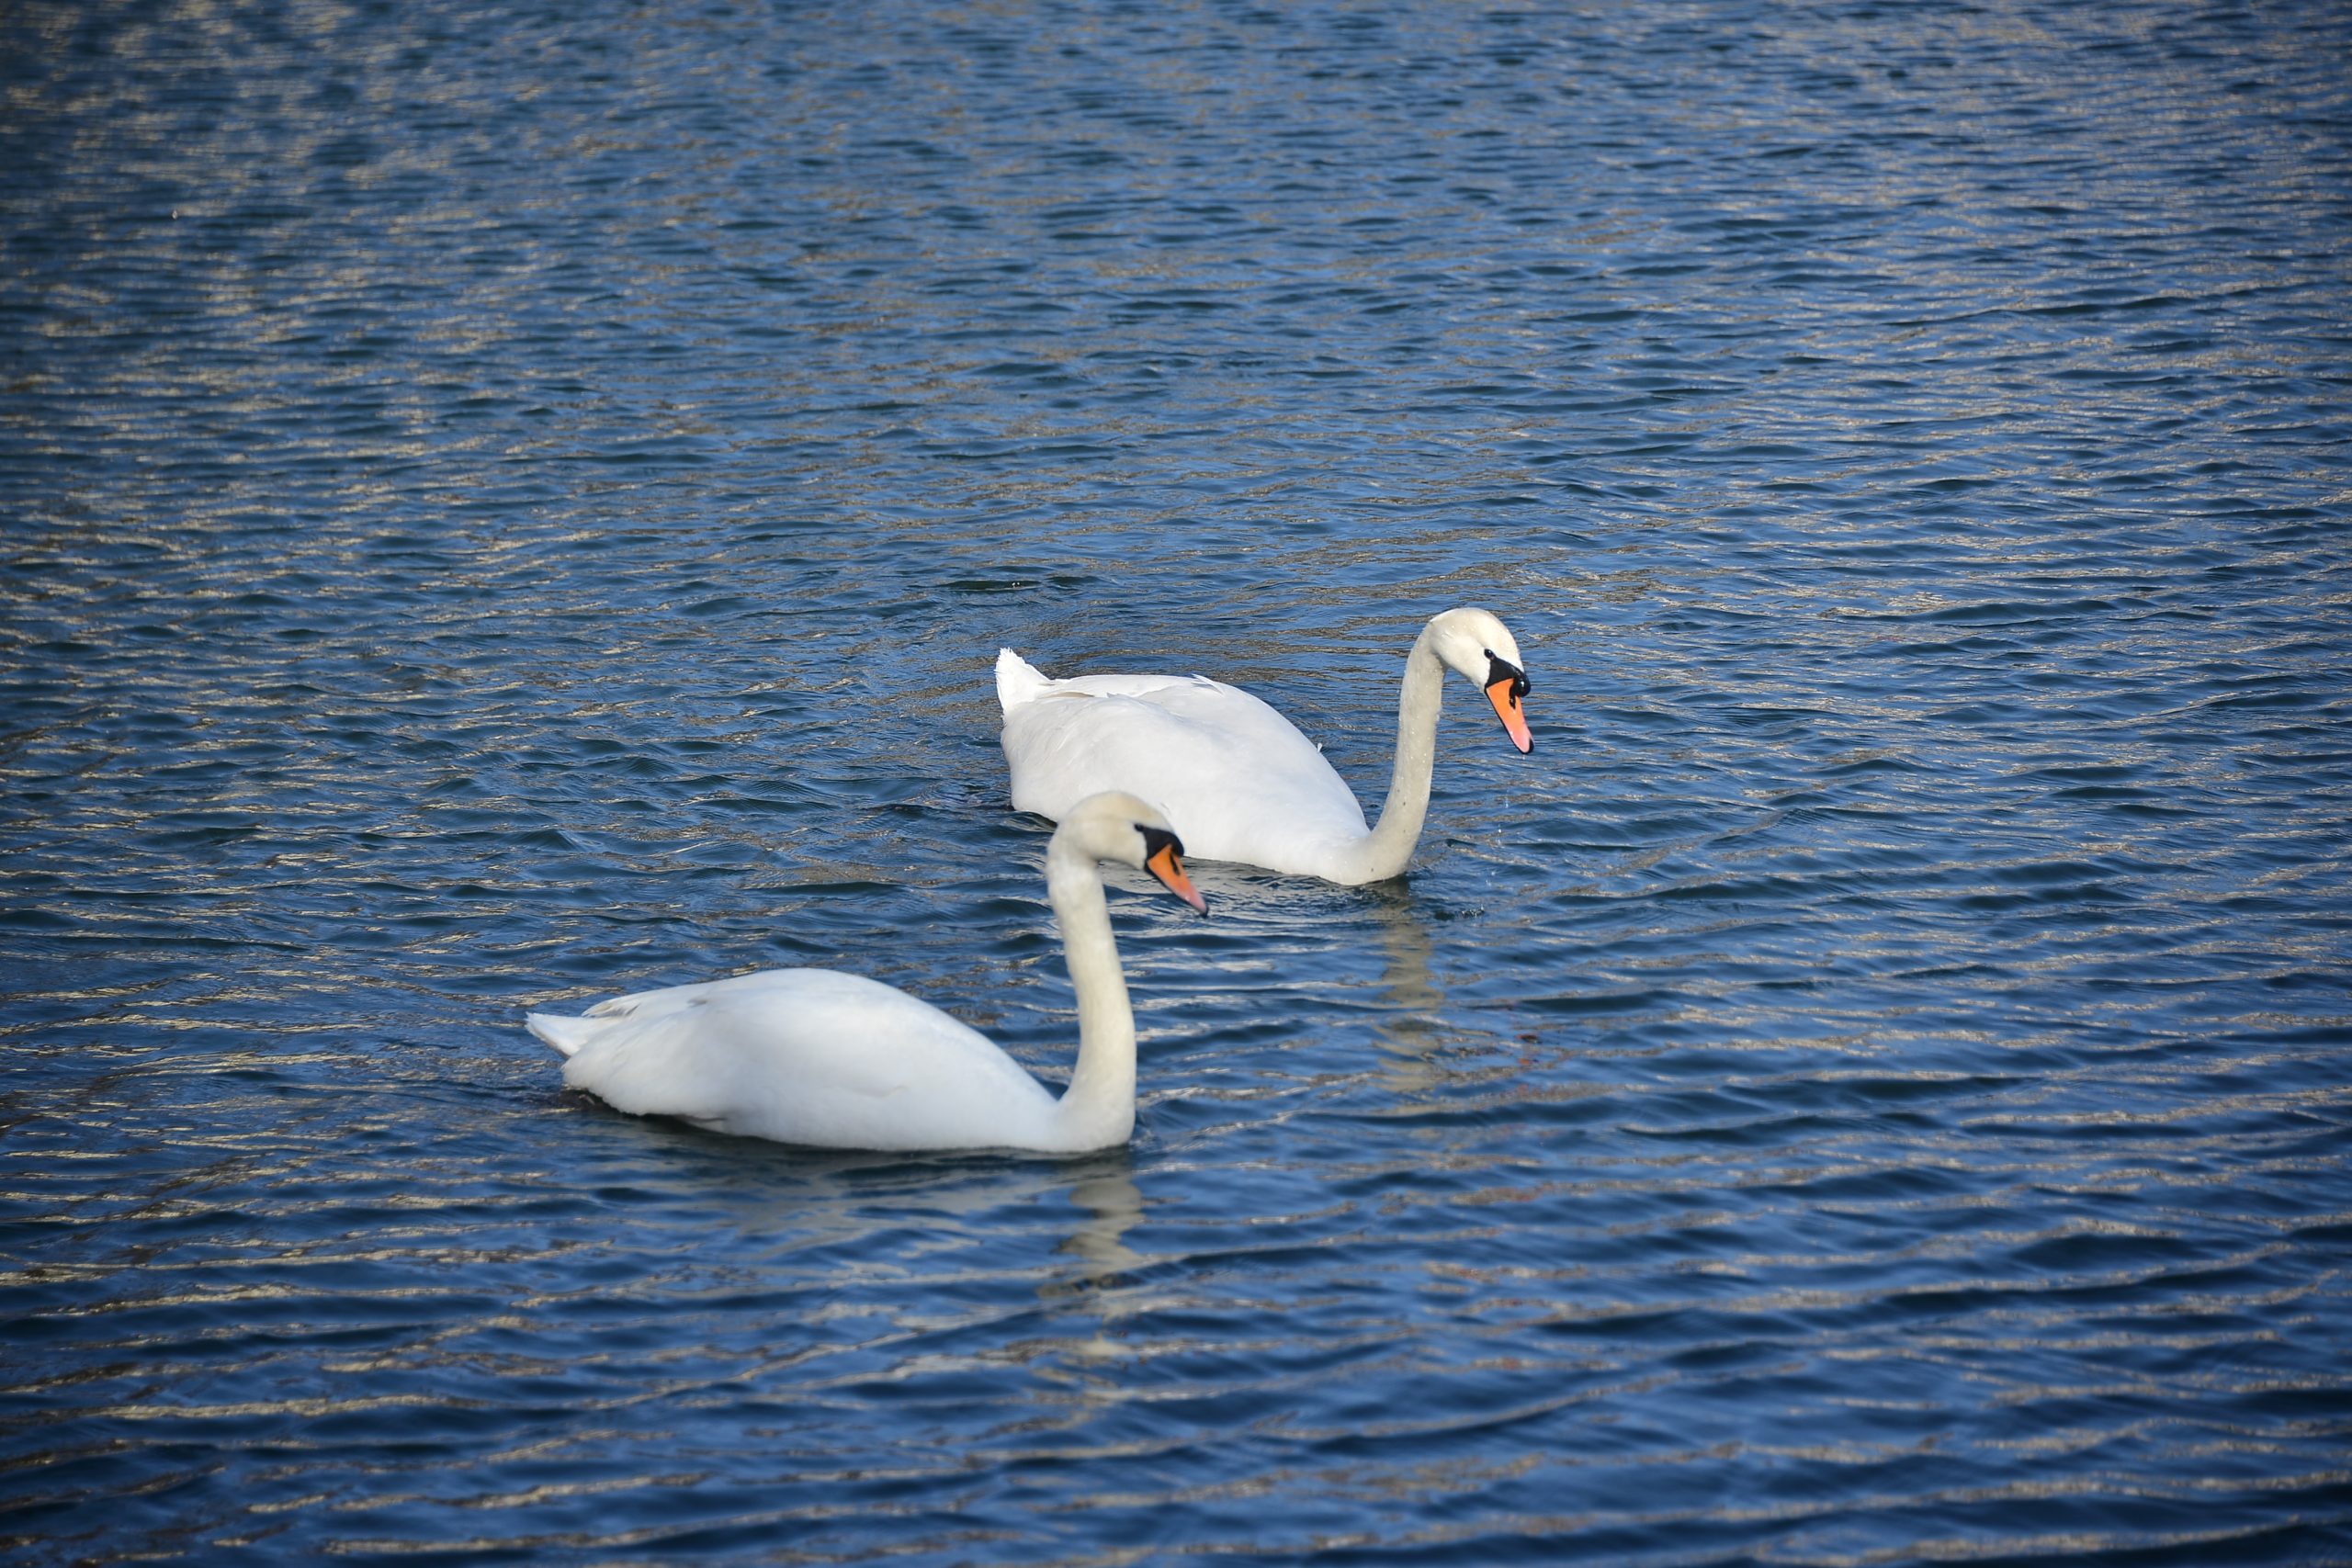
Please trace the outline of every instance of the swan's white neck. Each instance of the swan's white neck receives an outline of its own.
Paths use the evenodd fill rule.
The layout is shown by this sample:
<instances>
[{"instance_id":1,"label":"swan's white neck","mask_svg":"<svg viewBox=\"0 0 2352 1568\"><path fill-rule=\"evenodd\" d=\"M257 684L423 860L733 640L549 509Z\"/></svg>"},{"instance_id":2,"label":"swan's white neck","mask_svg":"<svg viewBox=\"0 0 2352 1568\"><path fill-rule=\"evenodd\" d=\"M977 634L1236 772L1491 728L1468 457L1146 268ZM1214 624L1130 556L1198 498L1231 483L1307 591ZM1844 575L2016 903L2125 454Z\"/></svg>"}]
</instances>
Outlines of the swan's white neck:
<instances>
[{"instance_id":1,"label":"swan's white neck","mask_svg":"<svg viewBox=\"0 0 2352 1568\"><path fill-rule=\"evenodd\" d=\"M1375 827L1352 852L1340 881L1358 884L1387 879L1402 873L1410 859L1423 828L1430 793L1436 731L1442 705L1444 667L1431 647L1432 630L1425 626L1408 653L1400 694L1396 740L1391 784Z\"/></svg>"},{"instance_id":2,"label":"swan's white neck","mask_svg":"<svg viewBox=\"0 0 2352 1568\"><path fill-rule=\"evenodd\" d=\"M1133 1018L1108 912L1100 869L1093 858L1056 834L1046 857L1048 897L1057 920L1076 999L1079 1028L1078 1059L1069 1084L1055 1110L1054 1145L1061 1149L1090 1150L1125 1143L1132 1134L1135 1110L1136 1043Z\"/></svg>"}]
</instances>

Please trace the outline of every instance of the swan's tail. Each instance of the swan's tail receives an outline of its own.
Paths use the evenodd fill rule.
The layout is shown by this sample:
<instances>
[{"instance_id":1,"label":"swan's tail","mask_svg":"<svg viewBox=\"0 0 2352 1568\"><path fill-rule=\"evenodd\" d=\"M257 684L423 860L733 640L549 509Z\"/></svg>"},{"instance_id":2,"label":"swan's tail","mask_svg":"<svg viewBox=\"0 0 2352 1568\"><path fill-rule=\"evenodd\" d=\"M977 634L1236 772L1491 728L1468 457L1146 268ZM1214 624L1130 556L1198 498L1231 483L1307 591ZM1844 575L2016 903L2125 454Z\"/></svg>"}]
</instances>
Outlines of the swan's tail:
<instances>
[{"instance_id":1,"label":"swan's tail","mask_svg":"<svg viewBox=\"0 0 2352 1568\"><path fill-rule=\"evenodd\" d=\"M1013 707L1039 697L1051 682L1049 679L1009 648L1001 649L996 664L996 685L1001 709L1009 715Z\"/></svg>"},{"instance_id":2,"label":"swan's tail","mask_svg":"<svg viewBox=\"0 0 2352 1568\"><path fill-rule=\"evenodd\" d=\"M575 1055L598 1026L598 1021L587 1018L544 1014L528 1014L526 1021L529 1032L567 1058Z\"/></svg>"}]
</instances>

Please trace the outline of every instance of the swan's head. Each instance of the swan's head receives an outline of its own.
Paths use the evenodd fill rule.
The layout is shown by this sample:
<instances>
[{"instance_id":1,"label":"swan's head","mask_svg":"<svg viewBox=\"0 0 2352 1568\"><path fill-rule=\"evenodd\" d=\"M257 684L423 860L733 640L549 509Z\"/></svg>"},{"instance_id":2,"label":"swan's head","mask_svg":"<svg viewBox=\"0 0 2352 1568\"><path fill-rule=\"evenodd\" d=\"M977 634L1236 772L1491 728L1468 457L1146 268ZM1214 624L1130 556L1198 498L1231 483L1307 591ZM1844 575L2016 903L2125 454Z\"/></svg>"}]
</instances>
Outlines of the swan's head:
<instances>
[{"instance_id":1,"label":"swan's head","mask_svg":"<svg viewBox=\"0 0 2352 1568\"><path fill-rule=\"evenodd\" d=\"M1065 815L1055 839L1071 840L1077 849L1097 860L1113 862L1148 872L1174 894L1205 916L1205 901L1193 886L1182 865L1182 844L1162 814L1145 801L1123 792L1112 791L1093 795L1080 801Z\"/></svg>"},{"instance_id":2,"label":"swan's head","mask_svg":"<svg viewBox=\"0 0 2352 1568\"><path fill-rule=\"evenodd\" d=\"M1520 753L1532 752L1532 740L1522 708L1530 685L1514 637L1498 618L1483 609L1465 607L1444 612L1430 621L1425 633L1431 651L1446 665L1472 681L1483 690Z\"/></svg>"}]
</instances>

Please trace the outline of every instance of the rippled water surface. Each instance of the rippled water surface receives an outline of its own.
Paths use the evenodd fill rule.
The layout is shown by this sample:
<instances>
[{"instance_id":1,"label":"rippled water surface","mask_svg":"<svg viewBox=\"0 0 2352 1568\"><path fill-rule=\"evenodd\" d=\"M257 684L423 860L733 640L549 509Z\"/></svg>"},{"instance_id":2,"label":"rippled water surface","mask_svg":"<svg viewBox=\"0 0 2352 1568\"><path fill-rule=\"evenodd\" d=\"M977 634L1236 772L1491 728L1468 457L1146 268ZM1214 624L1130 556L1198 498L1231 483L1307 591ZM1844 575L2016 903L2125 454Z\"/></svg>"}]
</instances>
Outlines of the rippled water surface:
<instances>
[{"instance_id":1,"label":"rippled water surface","mask_svg":"<svg viewBox=\"0 0 2352 1568\"><path fill-rule=\"evenodd\" d=\"M2132 1563L2352 1562L2351 976L2352 18L2327 5L1219 4L525 5L55 1L0 17L0 1543L25 1563L310 1560L1850 1563L2080 1556ZM1120 873L1112 902L1144 1034L1136 1141L1088 1159L818 1156L619 1115L564 1089L522 1012L784 963L844 964L943 1004L1057 1081L1070 1061L1069 994L1040 879L1045 826L1008 811L989 666L1007 643L1054 671L1205 671L1277 698L1367 797L1385 784L1400 656L1428 615L1466 602L1502 613L1529 655L1537 752L1520 759L1456 683L1424 843L1406 880L1351 891L1199 863L1207 923Z\"/></svg>"}]
</instances>

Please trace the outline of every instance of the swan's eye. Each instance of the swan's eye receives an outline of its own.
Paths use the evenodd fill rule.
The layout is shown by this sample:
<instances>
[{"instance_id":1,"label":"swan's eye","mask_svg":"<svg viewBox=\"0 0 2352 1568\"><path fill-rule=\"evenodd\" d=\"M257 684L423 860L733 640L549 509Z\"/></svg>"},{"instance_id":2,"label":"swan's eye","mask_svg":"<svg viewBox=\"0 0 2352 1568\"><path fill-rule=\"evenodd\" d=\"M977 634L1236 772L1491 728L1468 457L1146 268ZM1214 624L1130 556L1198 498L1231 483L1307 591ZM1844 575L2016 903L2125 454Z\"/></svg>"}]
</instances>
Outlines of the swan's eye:
<instances>
[{"instance_id":1,"label":"swan's eye","mask_svg":"<svg viewBox=\"0 0 2352 1568\"><path fill-rule=\"evenodd\" d=\"M1181 840L1173 832L1137 823L1134 825L1146 844L1146 860L1157 855L1164 849L1173 850L1180 861L1184 852Z\"/></svg>"},{"instance_id":2,"label":"swan's eye","mask_svg":"<svg viewBox=\"0 0 2352 1568\"><path fill-rule=\"evenodd\" d=\"M1484 684L1490 692L1498 682L1510 682L1510 694L1514 698L1523 698L1531 689L1529 681L1523 671L1510 661L1503 660L1487 650L1487 655L1489 660L1489 671Z\"/></svg>"}]
</instances>

